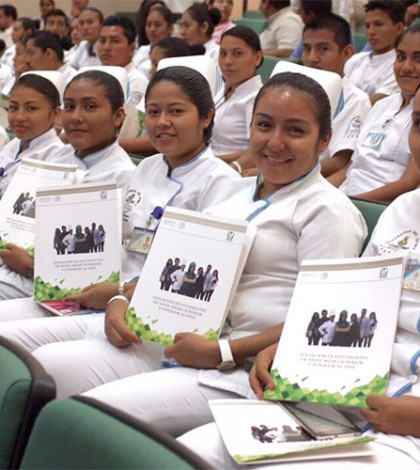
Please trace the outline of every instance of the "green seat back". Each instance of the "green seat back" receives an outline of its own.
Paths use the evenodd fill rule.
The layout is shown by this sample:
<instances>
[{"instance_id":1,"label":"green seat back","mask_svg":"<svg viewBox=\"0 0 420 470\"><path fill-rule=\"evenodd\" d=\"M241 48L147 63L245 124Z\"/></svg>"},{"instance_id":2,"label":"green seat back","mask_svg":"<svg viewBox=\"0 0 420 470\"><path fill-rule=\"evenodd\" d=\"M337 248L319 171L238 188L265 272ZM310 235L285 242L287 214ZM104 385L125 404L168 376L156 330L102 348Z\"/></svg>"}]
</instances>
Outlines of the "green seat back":
<instances>
[{"instance_id":1,"label":"green seat back","mask_svg":"<svg viewBox=\"0 0 420 470\"><path fill-rule=\"evenodd\" d=\"M45 403L54 397L55 393L54 384L44 371L29 354L4 339L0 339L0 468L15 468L20 460L36 415Z\"/></svg>"},{"instance_id":2,"label":"green seat back","mask_svg":"<svg viewBox=\"0 0 420 470\"><path fill-rule=\"evenodd\" d=\"M136 154L132 154L130 153L129 155L131 160L136 166L142 161L144 157L141 156Z\"/></svg>"},{"instance_id":3,"label":"green seat back","mask_svg":"<svg viewBox=\"0 0 420 470\"><path fill-rule=\"evenodd\" d=\"M251 29L256 33L259 35L265 29L267 22L265 19L243 18L242 18L235 20L235 24L245 26Z\"/></svg>"},{"instance_id":4,"label":"green seat back","mask_svg":"<svg viewBox=\"0 0 420 470\"><path fill-rule=\"evenodd\" d=\"M244 14L245 19L246 18L253 19L265 19L264 15L258 10L247 10Z\"/></svg>"},{"instance_id":5,"label":"green seat back","mask_svg":"<svg viewBox=\"0 0 420 470\"><path fill-rule=\"evenodd\" d=\"M368 234L364 244L363 250L367 246L377 222L387 205L385 204L357 199L352 199L352 201L362 214L366 222L368 230Z\"/></svg>"},{"instance_id":6,"label":"green seat back","mask_svg":"<svg viewBox=\"0 0 420 470\"><path fill-rule=\"evenodd\" d=\"M367 38L365 33L355 33L354 36L354 40L355 44L356 52L358 52L362 51L367 42Z\"/></svg>"},{"instance_id":7,"label":"green seat back","mask_svg":"<svg viewBox=\"0 0 420 470\"><path fill-rule=\"evenodd\" d=\"M137 26L138 13L135 11L117 11L114 15L126 17L130 19L131 19L135 26L136 24Z\"/></svg>"},{"instance_id":8,"label":"green seat back","mask_svg":"<svg viewBox=\"0 0 420 470\"><path fill-rule=\"evenodd\" d=\"M75 399L56 400L47 405L40 414L36 422L21 465L22 469L153 469L187 469L209 467L204 462L170 436L153 430L150 426L91 399L79 397Z\"/></svg>"},{"instance_id":9,"label":"green seat back","mask_svg":"<svg viewBox=\"0 0 420 470\"><path fill-rule=\"evenodd\" d=\"M278 62L280 59L275 57L269 56L264 56L264 59L262 65L257 69L257 73L261 76L262 83L266 83L270 77L273 70L275 66Z\"/></svg>"}]
</instances>

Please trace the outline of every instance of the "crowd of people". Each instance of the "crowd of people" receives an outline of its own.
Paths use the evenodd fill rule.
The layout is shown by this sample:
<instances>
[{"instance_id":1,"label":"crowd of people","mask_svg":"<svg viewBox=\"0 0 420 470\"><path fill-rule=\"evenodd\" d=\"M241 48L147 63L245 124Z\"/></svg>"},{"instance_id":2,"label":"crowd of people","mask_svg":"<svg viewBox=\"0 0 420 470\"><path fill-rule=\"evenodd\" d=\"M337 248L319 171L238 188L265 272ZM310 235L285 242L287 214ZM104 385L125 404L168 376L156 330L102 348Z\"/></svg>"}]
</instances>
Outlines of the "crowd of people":
<instances>
[{"instance_id":1,"label":"crowd of people","mask_svg":"<svg viewBox=\"0 0 420 470\"><path fill-rule=\"evenodd\" d=\"M333 1L261 0L259 9L268 22L261 35L232 21L233 0L221 0L173 6L169 0L142 0L136 26L128 17L113 15L105 17L92 0L73 0L69 13L58 8L58 0L39 0L41 17L36 20L18 14L14 5L0 5L0 38L7 46L0 60L0 89L8 108L0 111L8 118L0 132L0 204L23 158L77 165L80 183L115 182L123 193L121 246L108 246L106 250L121 250L121 283L97 282L70 299L97 313L56 318L33 302L34 255L12 242L0 249L0 335L29 350L55 380L58 397L85 394L149 422L176 437L218 468L234 468L213 423L208 401L217 398L261 398L265 387L274 387L269 372L302 261L402 253L417 256L420 228L416 215L420 178L420 26L416 21L420 10L414 1L369 0L363 8L367 50L355 54L351 15L358 2L340 1L340 14L332 13ZM171 347L143 341L126 326L125 316L149 249L131 249L140 230L154 231L150 221L155 209L171 206L247 221L257 231L219 340L215 342L190 332L178 332ZM418 382L419 292L403 288L387 398L369 395L363 414L373 425L375 456L346 459L347 468L413 468L420 466L420 386ZM306 331L307 346L338 346L342 348L375 348L375 332L386 320L367 310L364 298L350 310L313 312ZM167 260L157 281L159 289L190 297L192 302L210 301L218 295L219 273L217 267L175 257ZM104 252L105 227L92 223L91 227L63 225L50 234L52 250L58 255ZM389 203L362 254L367 231L365 221L348 196ZM258 71L267 56L296 60L303 67L275 74L264 84ZM330 73L341 90L338 109L331 108L331 89L311 77L311 68ZM10 212L23 215L27 188L20 188L21 197ZM339 465L335 459L318 461L314 466ZM174 359L181 367L166 367L163 358ZM143 158L136 167L127 151Z\"/></svg>"}]
</instances>

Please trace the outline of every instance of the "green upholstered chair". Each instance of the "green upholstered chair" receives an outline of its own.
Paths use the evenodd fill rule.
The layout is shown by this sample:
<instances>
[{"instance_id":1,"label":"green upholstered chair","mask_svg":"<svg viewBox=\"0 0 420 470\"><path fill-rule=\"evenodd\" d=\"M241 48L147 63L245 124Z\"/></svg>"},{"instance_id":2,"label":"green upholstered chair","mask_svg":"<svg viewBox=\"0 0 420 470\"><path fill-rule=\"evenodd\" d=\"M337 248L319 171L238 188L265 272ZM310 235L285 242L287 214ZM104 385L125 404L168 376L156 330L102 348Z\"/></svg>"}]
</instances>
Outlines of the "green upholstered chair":
<instances>
[{"instance_id":1,"label":"green upholstered chair","mask_svg":"<svg viewBox=\"0 0 420 470\"><path fill-rule=\"evenodd\" d=\"M130 152L129 156L131 160L136 166L142 161L144 157L141 156L136 154L131 154Z\"/></svg>"},{"instance_id":2,"label":"green upholstered chair","mask_svg":"<svg viewBox=\"0 0 420 470\"><path fill-rule=\"evenodd\" d=\"M355 44L356 52L358 52L362 51L365 46L367 42L367 38L365 33L355 33L354 36L354 40Z\"/></svg>"},{"instance_id":3,"label":"green upholstered chair","mask_svg":"<svg viewBox=\"0 0 420 470\"><path fill-rule=\"evenodd\" d=\"M264 19L246 18L240 18L235 21L236 24L239 25L245 26L253 30L259 35L265 28L268 22Z\"/></svg>"},{"instance_id":4,"label":"green upholstered chair","mask_svg":"<svg viewBox=\"0 0 420 470\"><path fill-rule=\"evenodd\" d=\"M3 338L0 338L0 469L17 468L21 458L35 419L41 408L49 401L55 397L55 384L36 360L27 352L20 347Z\"/></svg>"},{"instance_id":5,"label":"green upholstered chair","mask_svg":"<svg viewBox=\"0 0 420 470\"><path fill-rule=\"evenodd\" d=\"M178 469L209 468L209 465L191 451L176 441L170 436L155 429L150 425L133 418L127 414L105 405L93 399L84 397L77 397L50 402L42 411L36 422L22 461L21 469Z\"/></svg>"},{"instance_id":6,"label":"green upholstered chair","mask_svg":"<svg viewBox=\"0 0 420 470\"><path fill-rule=\"evenodd\" d=\"M353 198L351 198L352 201L362 214L366 222L368 230L368 234L364 244L363 250L366 247L371 237L373 231L380 216L387 206L387 204L376 202L369 201Z\"/></svg>"},{"instance_id":7,"label":"green upholstered chair","mask_svg":"<svg viewBox=\"0 0 420 470\"><path fill-rule=\"evenodd\" d=\"M264 15L258 10L248 10L243 14L244 18L255 19L265 19Z\"/></svg>"},{"instance_id":8,"label":"green upholstered chair","mask_svg":"<svg viewBox=\"0 0 420 470\"><path fill-rule=\"evenodd\" d=\"M262 83L266 83L270 77L273 70L275 66L278 62L281 59L274 57L268 56L264 56L264 59L262 65L257 69L257 73L261 76Z\"/></svg>"},{"instance_id":9,"label":"green upholstered chair","mask_svg":"<svg viewBox=\"0 0 420 470\"><path fill-rule=\"evenodd\" d=\"M138 13L135 11L118 11L114 14L118 16L123 16L129 18L136 26L138 18Z\"/></svg>"}]
</instances>

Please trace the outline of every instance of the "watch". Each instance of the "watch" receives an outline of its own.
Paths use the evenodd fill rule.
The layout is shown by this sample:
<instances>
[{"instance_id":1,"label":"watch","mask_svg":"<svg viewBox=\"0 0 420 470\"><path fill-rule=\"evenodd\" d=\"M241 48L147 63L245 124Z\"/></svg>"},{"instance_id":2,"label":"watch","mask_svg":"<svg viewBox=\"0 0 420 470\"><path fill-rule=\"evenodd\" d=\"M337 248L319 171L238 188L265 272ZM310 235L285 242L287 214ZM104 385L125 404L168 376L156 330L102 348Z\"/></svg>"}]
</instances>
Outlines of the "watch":
<instances>
[{"instance_id":1,"label":"watch","mask_svg":"<svg viewBox=\"0 0 420 470\"><path fill-rule=\"evenodd\" d=\"M220 371L227 371L232 369L236 366L229 343L229 341L225 339L220 339L222 340L218 340L221 356L221 362L215 367Z\"/></svg>"}]
</instances>

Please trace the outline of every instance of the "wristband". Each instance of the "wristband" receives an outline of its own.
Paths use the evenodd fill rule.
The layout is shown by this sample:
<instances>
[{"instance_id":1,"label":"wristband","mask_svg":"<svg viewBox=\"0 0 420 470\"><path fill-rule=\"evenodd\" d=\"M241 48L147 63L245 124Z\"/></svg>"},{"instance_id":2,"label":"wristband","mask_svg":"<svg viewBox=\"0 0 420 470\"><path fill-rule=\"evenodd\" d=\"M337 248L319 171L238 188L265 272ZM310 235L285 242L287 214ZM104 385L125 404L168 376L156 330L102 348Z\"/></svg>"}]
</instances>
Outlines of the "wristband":
<instances>
[{"instance_id":1,"label":"wristband","mask_svg":"<svg viewBox=\"0 0 420 470\"><path fill-rule=\"evenodd\" d=\"M124 301L127 305L131 302L123 295L117 295L113 297L107 302L107 307L113 302L117 300L119 300Z\"/></svg>"},{"instance_id":2,"label":"wristband","mask_svg":"<svg viewBox=\"0 0 420 470\"><path fill-rule=\"evenodd\" d=\"M231 162L231 163L237 171L241 175L243 170L241 164L236 160L234 161Z\"/></svg>"},{"instance_id":3,"label":"wristband","mask_svg":"<svg viewBox=\"0 0 420 470\"><path fill-rule=\"evenodd\" d=\"M121 282L118 287L118 293L119 295L123 295L125 291L125 282Z\"/></svg>"}]
</instances>

